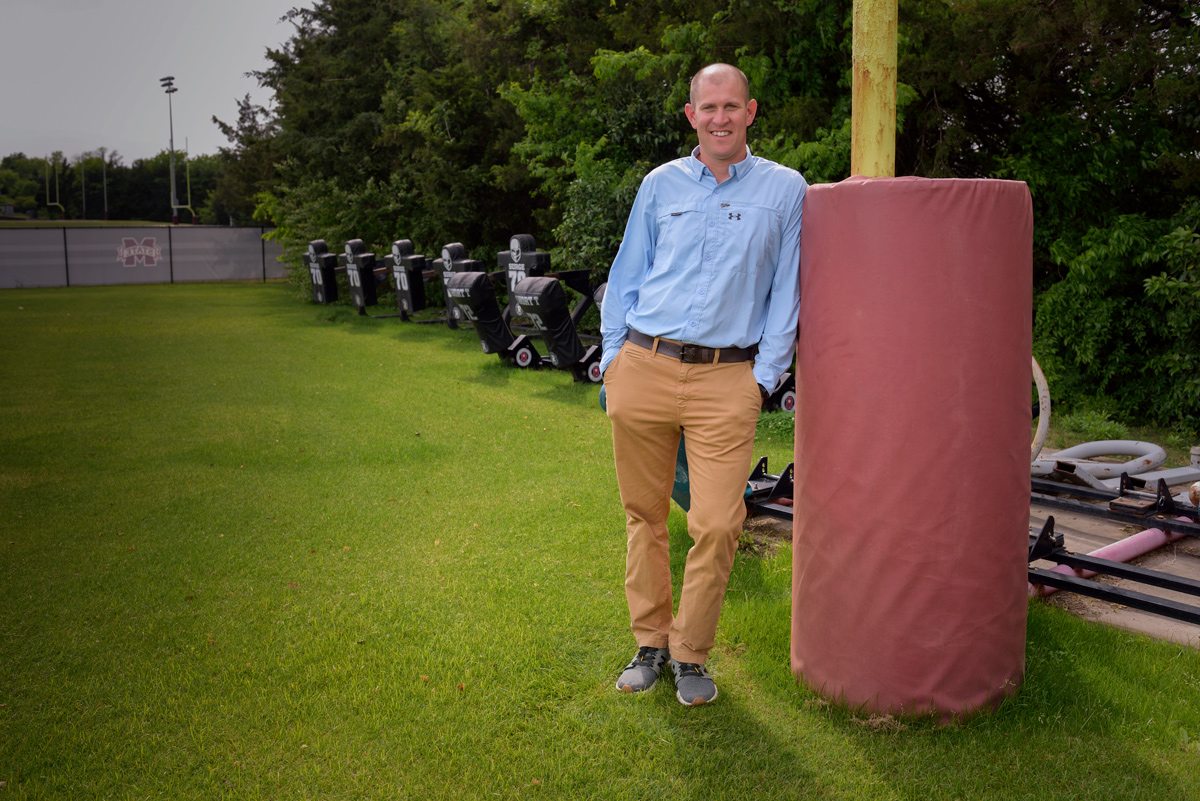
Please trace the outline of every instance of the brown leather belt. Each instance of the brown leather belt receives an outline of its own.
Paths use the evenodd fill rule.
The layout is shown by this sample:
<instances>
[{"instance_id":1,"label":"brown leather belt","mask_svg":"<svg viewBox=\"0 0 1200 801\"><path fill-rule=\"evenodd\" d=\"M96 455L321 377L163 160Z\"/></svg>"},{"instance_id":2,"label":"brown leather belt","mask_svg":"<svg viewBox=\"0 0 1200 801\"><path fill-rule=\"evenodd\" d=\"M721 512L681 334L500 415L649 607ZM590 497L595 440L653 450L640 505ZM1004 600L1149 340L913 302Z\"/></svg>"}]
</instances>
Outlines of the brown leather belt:
<instances>
[{"instance_id":1,"label":"brown leather belt","mask_svg":"<svg viewBox=\"0 0 1200 801\"><path fill-rule=\"evenodd\" d=\"M633 329L629 329L627 339L634 344L685 363L697 364L745 362L753 359L757 351L756 347L732 347L714 348L676 342L671 340L649 336Z\"/></svg>"}]
</instances>

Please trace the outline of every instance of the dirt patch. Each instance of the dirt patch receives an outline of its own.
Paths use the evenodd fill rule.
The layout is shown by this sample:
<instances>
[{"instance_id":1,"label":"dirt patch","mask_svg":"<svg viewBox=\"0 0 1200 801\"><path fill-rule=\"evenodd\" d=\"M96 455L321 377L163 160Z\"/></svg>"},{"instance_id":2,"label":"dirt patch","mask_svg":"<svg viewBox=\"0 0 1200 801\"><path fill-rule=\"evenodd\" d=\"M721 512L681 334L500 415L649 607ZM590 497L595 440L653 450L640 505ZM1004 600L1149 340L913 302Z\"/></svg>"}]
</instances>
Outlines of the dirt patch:
<instances>
[{"instance_id":1,"label":"dirt patch","mask_svg":"<svg viewBox=\"0 0 1200 801\"><path fill-rule=\"evenodd\" d=\"M871 730L876 733L885 732L897 732L906 730L909 727L889 714L887 715L873 715L864 720L857 717L852 717L851 720L858 725Z\"/></svg>"},{"instance_id":2,"label":"dirt patch","mask_svg":"<svg viewBox=\"0 0 1200 801\"><path fill-rule=\"evenodd\" d=\"M773 556L782 544L790 544L792 537L792 521L783 520L763 515L755 515L746 518L738 545L738 550L744 554L760 557Z\"/></svg>"},{"instance_id":3,"label":"dirt patch","mask_svg":"<svg viewBox=\"0 0 1200 801\"><path fill-rule=\"evenodd\" d=\"M1098 619L1101 615L1124 608L1120 604L1110 601L1088 597L1071 592L1060 591L1045 597L1041 600L1048 605L1063 609L1079 617L1094 620ZM1099 575L1092 578L1095 582L1113 585L1117 585L1116 581L1107 576Z\"/></svg>"},{"instance_id":4,"label":"dirt patch","mask_svg":"<svg viewBox=\"0 0 1200 801\"><path fill-rule=\"evenodd\" d=\"M1200 548L1195 545L1191 544L1186 541L1181 541L1174 544L1179 554L1196 558L1200 558Z\"/></svg>"}]
</instances>

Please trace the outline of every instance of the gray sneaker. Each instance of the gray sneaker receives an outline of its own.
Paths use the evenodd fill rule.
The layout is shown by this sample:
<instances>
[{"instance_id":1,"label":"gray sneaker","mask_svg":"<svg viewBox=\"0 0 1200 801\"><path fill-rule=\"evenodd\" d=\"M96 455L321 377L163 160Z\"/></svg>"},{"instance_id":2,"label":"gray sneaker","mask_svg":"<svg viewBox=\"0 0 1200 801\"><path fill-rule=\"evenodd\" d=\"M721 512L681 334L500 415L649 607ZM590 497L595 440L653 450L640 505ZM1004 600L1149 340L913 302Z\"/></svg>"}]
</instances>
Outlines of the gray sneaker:
<instances>
[{"instance_id":1,"label":"gray sneaker","mask_svg":"<svg viewBox=\"0 0 1200 801\"><path fill-rule=\"evenodd\" d=\"M677 698L681 704L692 706L701 705L717 699L718 693L715 683L703 665L692 663L681 663L671 658L670 663L674 674L677 691Z\"/></svg>"},{"instance_id":2,"label":"gray sneaker","mask_svg":"<svg viewBox=\"0 0 1200 801\"><path fill-rule=\"evenodd\" d=\"M669 649L644 646L639 648L633 660L628 664L620 675L616 683L616 689L626 692L642 692L647 691L654 687L665 663L669 658Z\"/></svg>"}]
</instances>

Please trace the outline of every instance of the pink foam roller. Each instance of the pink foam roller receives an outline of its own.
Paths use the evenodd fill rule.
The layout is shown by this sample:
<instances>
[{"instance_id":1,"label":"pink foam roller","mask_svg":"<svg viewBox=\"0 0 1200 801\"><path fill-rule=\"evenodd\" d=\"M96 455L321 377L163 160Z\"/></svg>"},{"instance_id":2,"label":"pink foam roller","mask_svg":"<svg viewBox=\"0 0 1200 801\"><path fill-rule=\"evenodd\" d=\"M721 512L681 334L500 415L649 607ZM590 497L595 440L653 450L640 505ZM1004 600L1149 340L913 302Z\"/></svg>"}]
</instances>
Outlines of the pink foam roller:
<instances>
[{"instance_id":1,"label":"pink foam roller","mask_svg":"<svg viewBox=\"0 0 1200 801\"><path fill-rule=\"evenodd\" d=\"M1031 397L1032 211L1028 187L1019 181L855 177L840 183L811 187L805 200L801 273L802 298L797 366L796 473L791 661L794 673L815 690L863 712L961 718L994 706L1017 689L1023 676L1027 577Z\"/></svg>"}]
</instances>

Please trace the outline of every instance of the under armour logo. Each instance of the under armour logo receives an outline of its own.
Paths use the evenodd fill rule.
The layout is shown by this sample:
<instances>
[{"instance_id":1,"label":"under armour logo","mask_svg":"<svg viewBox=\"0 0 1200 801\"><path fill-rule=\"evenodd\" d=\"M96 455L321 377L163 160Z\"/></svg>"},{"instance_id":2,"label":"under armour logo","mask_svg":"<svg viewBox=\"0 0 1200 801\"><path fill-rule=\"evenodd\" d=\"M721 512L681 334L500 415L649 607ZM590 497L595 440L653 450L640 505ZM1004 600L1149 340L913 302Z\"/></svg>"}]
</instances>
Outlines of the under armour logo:
<instances>
[{"instance_id":1,"label":"under armour logo","mask_svg":"<svg viewBox=\"0 0 1200 801\"><path fill-rule=\"evenodd\" d=\"M728 219L733 220L741 220L741 213L729 213Z\"/></svg>"}]
</instances>

